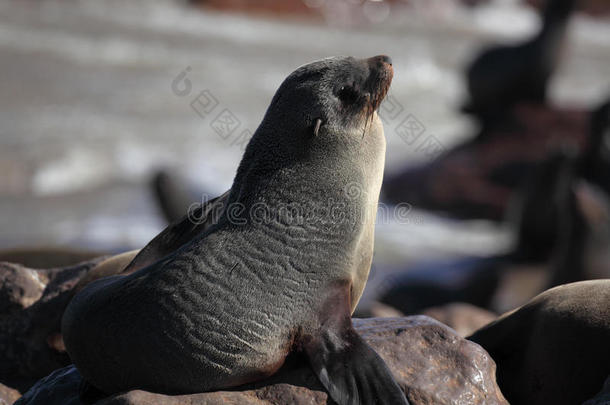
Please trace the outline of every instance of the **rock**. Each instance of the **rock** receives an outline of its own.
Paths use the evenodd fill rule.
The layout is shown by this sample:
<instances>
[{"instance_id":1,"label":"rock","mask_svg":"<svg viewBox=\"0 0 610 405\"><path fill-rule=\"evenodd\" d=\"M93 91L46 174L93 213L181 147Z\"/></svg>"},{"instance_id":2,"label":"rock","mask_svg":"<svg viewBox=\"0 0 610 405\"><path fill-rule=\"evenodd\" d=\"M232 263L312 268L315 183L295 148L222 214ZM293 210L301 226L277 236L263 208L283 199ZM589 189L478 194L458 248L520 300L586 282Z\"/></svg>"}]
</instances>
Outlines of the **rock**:
<instances>
[{"instance_id":1,"label":"rock","mask_svg":"<svg viewBox=\"0 0 610 405\"><path fill-rule=\"evenodd\" d=\"M593 280L563 285L546 291L517 310L508 313L473 334L469 339L484 347L497 363L498 384L512 405L533 404L573 405L582 403L595 395L610 373L610 280Z\"/></svg>"},{"instance_id":2,"label":"rock","mask_svg":"<svg viewBox=\"0 0 610 405\"><path fill-rule=\"evenodd\" d=\"M481 347L458 336L453 330L425 316L415 316L400 318L353 319L356 329L386 362L413 405L485 404L490 405L507 403L495 382L495 363ZM306 405L328 404L328 396L301 356L293 356L279 372L269 379L232 390L188 395L170 396L136 390L112 396L98 401L96 405L175 405L187 403L191 405L218 405L222 404L259 405L285 404ZM77 399L80 376L72 365L53 373L39 382L22 397L18 405L80 404Z\"/></svg>"},{"instance_id":3,"label":"rock","mask_svg":"<svg viewBox=\"0 0 610 405\"><path fill-rule=\"evenodd\" d=\"M78 281L98 263L105 258L102 257L65 268L42 270L29 269L20 265L8 263L0 263L0 382L21 390L26 390L37 380L54 370L71 363L61 340L60 323L64 309L73 295L72 290Z\"/></svg>"},{"instance_id":4,"label":"rock","mask_svg":"<svg viewBox=\"0 0 610 405\"><path fill-rule=\"evenodd\" d=\"M0 262L0 314L2 315L25 309L30 306L40 298L48 280L43 274L35 270L26 268L22 266L13 264Z\"/></svg>"},{"instance_id":5,"label":"rock","mask_svg":"<svg viewBox=\"0 0 610 405\"><path fill-rule=\"evenodd\" d=\"M413 317L361 320L354 320L354 325L363 338L374 348L392 370L400 385L404 387L411 404L507 404L495 381L495 363L479 346L471 346L448 327L425 316L411 316Z\"/></svg>"},{"instance_id":6,"label":"rock","mask_svg":"<svg viewBox=\"0 0 610 405\"><path fill-rule=\"evenodd\" d=\"M610 405L610 375L606 380L604 386L600 392L593 398L583 403L582 405Z\"/></svg>"},{"instance_id":7,"label":"rock","mask_svg":"<svg viewBox=\"0 0 610 405\"><path fill-rule=\"evenodd\" d=\"M14 403L21 395L18 391L11 388L2 384L0 384L0 405L10 405Z\"/></svg>"},{"instance_id":8,"label":"rock","mask_svg":"<svg viewBox=\"0 0 610 405\"><path fill-rule=\"evenodd\" d=\"M429 308L423 311L422 314L430 317L454 329L459 335L464 337L470 335L475 331L495 320L498 316L490 311L465 303L456 302L442 306Z\"/></svg>"}]
</instances>

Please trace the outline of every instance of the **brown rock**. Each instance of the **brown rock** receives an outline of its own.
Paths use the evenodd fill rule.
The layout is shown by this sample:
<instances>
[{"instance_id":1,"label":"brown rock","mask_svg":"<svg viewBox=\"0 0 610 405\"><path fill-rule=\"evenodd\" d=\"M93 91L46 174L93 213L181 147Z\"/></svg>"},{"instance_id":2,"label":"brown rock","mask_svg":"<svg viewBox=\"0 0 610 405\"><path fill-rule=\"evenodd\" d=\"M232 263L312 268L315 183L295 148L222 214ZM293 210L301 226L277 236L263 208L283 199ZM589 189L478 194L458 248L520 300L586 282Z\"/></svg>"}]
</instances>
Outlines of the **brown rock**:
<instances>
[{"instance_id":1,"label":"brown rock","mask_svg":"<svg viewBox=\"0 0 610 405\"><path fill-rule=\"evenodd\" d=\"M488 354L478 346L471 345L448 327L425 316L414 316L401 318L354 320L355 328L386 362L405 391L412 404L507 404L495 381L495 364Z\"/></svg>"},{"instance_id":2,"label":"brown rock","mask_svg":"<svg viewBox=\"0 0 610 405\"><path fill-rule=\"evenodd\" d=\"M18 391L11 388L2 384L0 384L0 405L10 405L14 403L21 395Z\"/></svg>"},{"instance_id":3,"label":"brown rock","mask_svg":"<svg viewBox=\"0 0 610 405\"><path fill-rule=\"evenodd\" d=\"M70 364L60 333L60 322L65 308L73 295L72 290L78 281L103 259L103 257L65 268L42 270L29 269L20 265L8 263L0 263L0 382L21 390L26 390L37 380L58 368Z\"/></svg>"},{"instance_id":4,"label":"brown rock","mask_svg":"<svg viewBox=\"0 0 610 405\"><path fill-rule=\"evenodd\" d=\"M15 311L22 310L30 306L40 298L48 280L44 275L35 270L12 264L0 262L0 314L7 314Z\"/></svg>"},{"instance_id":5,"label":"brown rock","mask_svg":"<svg viewBox=\"0 0 610 405\"><path fill-rule=\"evenodd\" d=\"M468 336L478 329L495 320L498 316L490 311L465 303L456 302L446 305L428 308L421 313L430 317L454 329L462 337Z\"/></svg>"},{"instance_id":6,"label":"brown rock","mask_svg":"<svg viewBox=\"0 0 610 405\"><path fill-rule=\"evenodd\" d=\"M495 382L495 363L481 347L458 336L453 330L425 316L398 318L354 319L354 326L363 337L384 359L413 405L476 404L507 404ZM267 380L232 390L189 395L169 396L136 390L99 400L96 405L176 405L180 404L203 405L237 404L242 405L272 405L279 404L312 405L331 403L326 393L302 357L294 356L276 375ZM80 378L75 368L71 366L55 372L35 385L20 401L20 405L31 405L78 404L77 395Z\"/></svg>"}]
</instances>

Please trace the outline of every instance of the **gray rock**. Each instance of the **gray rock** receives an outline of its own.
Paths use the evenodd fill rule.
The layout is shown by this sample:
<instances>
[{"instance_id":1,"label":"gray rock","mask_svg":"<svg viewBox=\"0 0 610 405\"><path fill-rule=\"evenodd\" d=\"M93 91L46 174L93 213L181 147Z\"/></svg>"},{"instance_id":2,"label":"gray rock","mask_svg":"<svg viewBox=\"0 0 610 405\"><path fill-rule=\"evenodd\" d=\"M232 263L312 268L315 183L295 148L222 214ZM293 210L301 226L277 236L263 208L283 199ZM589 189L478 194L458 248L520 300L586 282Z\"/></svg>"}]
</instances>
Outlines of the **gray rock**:
<instances>
[{"instance_id":1,"label":"gray rock","mask_svg":"<svg viewBox=\"0 0 610 405\"><path fill-rule=\"evenodd\" d=\"M65 351L60 332L60 321L65 308L72 297L72 290L78 281L104 258L99 258L65 268L44 270L29 269L20 265L0 262L0 357L0 382L17 389L25 391L40 378L58 368L70 364L70 360Z\"/></svg>"},{"instance_id":2,"label":"gray rock","mask_svg":"<svg viewBox=\"0 0 610 405\"><path fill-rule=\"evenodd\" d=\"M4 315L25 309L30 306L41 297L48 281L43 272L39 272L35 270L26 268L20 265L0 262L0 315Z\"/></svg>"}]
</instances>

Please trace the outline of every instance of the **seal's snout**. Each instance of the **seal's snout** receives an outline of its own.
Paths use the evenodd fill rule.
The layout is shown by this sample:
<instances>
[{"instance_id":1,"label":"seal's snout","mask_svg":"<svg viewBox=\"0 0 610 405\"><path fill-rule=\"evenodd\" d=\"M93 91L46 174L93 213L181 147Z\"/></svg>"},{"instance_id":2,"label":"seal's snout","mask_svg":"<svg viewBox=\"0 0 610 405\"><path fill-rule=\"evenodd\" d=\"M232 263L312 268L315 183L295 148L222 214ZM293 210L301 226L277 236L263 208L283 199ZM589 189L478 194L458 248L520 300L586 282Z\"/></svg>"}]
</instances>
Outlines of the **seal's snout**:
<instances>
[{"instance_id":1,"label":"seal's snout","mask_svg":"<svg viewBox=\"0 0 610 405\"><path fill-rule=\"evenodd\" d=\"M393 76L393 63L391 58L386 55L377 55L366 60L369 70L369 78L367 81L367 87L372 95L369 108L376 110L387 93L389 89Z\"/></svg>"}]
</instances>

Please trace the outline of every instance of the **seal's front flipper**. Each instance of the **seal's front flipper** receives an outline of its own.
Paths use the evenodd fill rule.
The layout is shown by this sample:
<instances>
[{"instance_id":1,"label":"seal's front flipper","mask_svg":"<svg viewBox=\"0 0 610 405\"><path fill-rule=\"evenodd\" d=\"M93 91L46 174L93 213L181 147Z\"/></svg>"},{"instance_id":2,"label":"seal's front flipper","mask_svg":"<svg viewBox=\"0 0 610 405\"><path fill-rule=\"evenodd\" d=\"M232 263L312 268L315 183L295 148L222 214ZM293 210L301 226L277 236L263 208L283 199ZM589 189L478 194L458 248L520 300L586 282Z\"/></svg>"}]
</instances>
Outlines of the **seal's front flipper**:
<instances>
[{"instance_id":1,"label":"seal's front flipper","mask_svg":"<svg viewBox=\"0 0 610 405\"><path fill-rule=\"evenodd\" d=\"M333 399L340 405L409 405L407 399L384 362L366 342L357 334L355 330L351 329L342 337L336 336L331 333L307 344L305 348L313 369Z\"/></svg>"},{"instance_id":2,"label":"seal's front flipper","mask_svg":"<svg viewBox=\"0 0 610 405\"><path fill-rule=\"evenodd\" d=\"M358 334L354 329L351 322L349 301L349 288L345 294L345 288L337 288L322 307L325 311L321 316L317 331L306 336L303 342L303 347L314 371L334 401L341 405L409 405L404 393L396 382L391 372L381 358Z\"/></svg>"}]
</instances>

